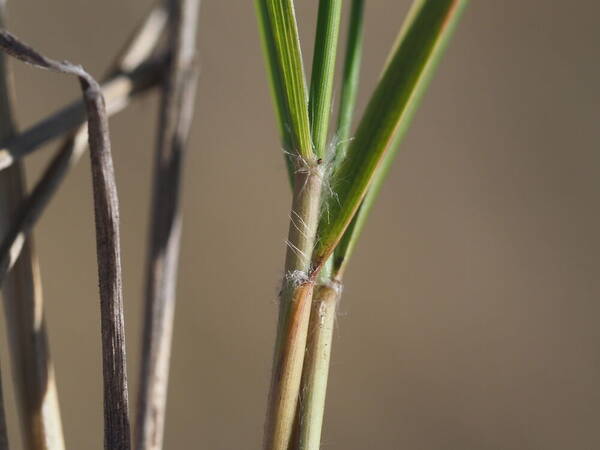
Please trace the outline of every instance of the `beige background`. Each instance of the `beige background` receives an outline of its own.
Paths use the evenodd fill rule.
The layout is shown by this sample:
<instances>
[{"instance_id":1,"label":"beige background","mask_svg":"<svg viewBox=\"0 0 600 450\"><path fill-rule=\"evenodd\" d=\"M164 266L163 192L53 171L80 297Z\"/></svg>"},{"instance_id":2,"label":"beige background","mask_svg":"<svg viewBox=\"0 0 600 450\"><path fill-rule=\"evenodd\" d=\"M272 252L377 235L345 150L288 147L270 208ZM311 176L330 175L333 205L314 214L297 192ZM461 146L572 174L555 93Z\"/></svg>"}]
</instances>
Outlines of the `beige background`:
<instances>
[{"instance_id":1,"label":"beige background","mask_svg":"<svg viewBox=\"0 0 600 450\"><path fill-rule=\"evenodd\" d=\"M337 328L322 448L327 449L500 450L591 450L600 448L600 262L600 241L599 10L596 1L473 0L415 121L351 264ZM166 439L166 449L260 449L276 312L276 291L281 273L290 199L250 0L203 1L199 43L202 72L185 180L185 220ZM71 175L37 229L52 350L55 358L68 448L101 449L100 345L89 166L86 159ZM10 29L50 55L80 62L98 77L151 2L147 0L12 0ZM142 274L157 95L141 100L111 122L122 211L126 312L132 399L136 390L140 327ZM408 7L408 0L370 0L367 5L366 38L360 103L363 107ZM15 64L20 124L26 127L78 95L75 81ZM306 60L310 61L316 1L298 0L298 12ZM6 348L2 340L2 365L14 448L19 449ZM49 148L28 159L32 181L53 150Z\"/></svg>"}]
</instances>

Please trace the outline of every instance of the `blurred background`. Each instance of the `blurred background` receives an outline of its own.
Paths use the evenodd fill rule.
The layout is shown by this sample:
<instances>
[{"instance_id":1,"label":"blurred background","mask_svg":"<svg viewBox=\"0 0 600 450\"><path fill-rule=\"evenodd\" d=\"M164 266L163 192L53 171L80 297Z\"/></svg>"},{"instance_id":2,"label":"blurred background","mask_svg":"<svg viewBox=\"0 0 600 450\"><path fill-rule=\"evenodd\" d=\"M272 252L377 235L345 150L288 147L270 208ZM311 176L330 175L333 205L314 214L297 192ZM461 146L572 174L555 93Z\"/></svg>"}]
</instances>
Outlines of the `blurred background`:
<instances>
[{"instance_id":1,"label":"blurred background","mask_svg":"<svg viewBox=\"0 0 600 450\"><path fill-rule=\"evenodd\" d=\"M500 450L588 450L600 448L600 232L600 88L598 2L473 0L469 5L413 124L348 270L335 338L323 440L323 449ZM185 171L184 226L165 445L167 449L260 449L276 321L276 293L281 278L290 199L252 2L205 0L202 5L199 44L201 71L196 113ZM36 229L51 346L55 364L68 449L102 448L102 414L99 315L89 161L85 158L67 180ZM152 0L52 0L9 1L9 29L48 55L81 63L98 78L151 4ZM135 406L142 308L142 291L157 94L142 98L110 122L121 204L125 296L131 400ZM404 0L367 1L365 46L359 107L362 112L410 3ZM80 95L73 79L15 64L19 125L28 126ZM296 1L306 67L310 69L317 0ZM13 449L20 449L3 321L0 336L4 389ZM55 148L54 144L27 159L29 183L34 182Z\"/></svg>"}]
</instances>

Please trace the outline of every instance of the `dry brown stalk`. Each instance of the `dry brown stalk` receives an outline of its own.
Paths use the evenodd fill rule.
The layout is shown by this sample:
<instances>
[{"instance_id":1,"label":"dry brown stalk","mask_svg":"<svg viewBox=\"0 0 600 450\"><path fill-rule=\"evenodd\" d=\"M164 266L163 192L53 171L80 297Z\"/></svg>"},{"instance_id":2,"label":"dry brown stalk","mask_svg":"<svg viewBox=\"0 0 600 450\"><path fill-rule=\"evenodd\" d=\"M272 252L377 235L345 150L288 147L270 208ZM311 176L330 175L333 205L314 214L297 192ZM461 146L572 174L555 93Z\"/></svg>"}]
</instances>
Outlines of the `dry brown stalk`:
<instances>
[{"instance_id":1,"label":"dry brown stalk","mask_svg":"<svg viewBox=\"0 0 600 450\"><path fill-rule=\"evenodd\" d=\"M13 269L2 284L9 346L12 361L13 377L24 445L28 450L64 450L64 442L53 365L50 355L47 336L41 282L38 262L34 249L32 237L22 241L21 257L17 259ZM16 164L0 172L0 217L4 218L0 224L0 236L5 236L8 230L10 220L14 218L25 196L25 173L21 164ZM13 97L4 55L1 54L0 72L1 96L0 116L2 120L0 135L1 140L14 136L16 132L12 103ZM4 27L6 2L0 3L0 27Z\"/></svg>"},{"instance_id":2,"label":"dry brown stalk","mask_svg":"<svg viewBox=\"0 0 600 450\"><path fill-rule=\"evenodd\" d=\"M137 404L135 447L139 450L158 450L162 448L164 429L175 302L178 261L181 231L180 189L185 148L193 115L197 74L195 61L196 51L196 32L200 1L196 0L167 0L169 13L168 40L167 44L171 57L163 85L159 124L159 133L154 165L153 190L147 260L144 325L142 340L142 356Z\"/></svg>"},{"instance_id":3,"label":"dry brown stalk","mask_svg":"<svg viewBox=\"0 0 600 450\"><path fill-rule=\"evenodd\" d=\"M115 181L105 104L99 85L83 68L64 61L56 61L44 56L22 42L6 31L0 31L0 48L12 56L36 67L76 76L79 80L81 87L88 119L88 132L91 160L95 217L101 318L104 392L104 419L105 425L104 444L106 449L117 450L130 450L130 430L128 414L128 403L125 340L122 294L118 201Z\"/></svg>"}]
</instances>

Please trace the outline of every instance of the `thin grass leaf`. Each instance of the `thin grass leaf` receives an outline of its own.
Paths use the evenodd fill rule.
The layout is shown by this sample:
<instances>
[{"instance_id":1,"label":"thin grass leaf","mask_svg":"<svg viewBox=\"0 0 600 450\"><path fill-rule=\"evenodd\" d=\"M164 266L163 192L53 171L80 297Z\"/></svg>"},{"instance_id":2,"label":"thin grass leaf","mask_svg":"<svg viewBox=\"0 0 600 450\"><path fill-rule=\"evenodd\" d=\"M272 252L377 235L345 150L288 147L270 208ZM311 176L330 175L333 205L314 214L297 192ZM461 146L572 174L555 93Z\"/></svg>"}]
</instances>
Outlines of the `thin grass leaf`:
<instances>
[{"instance_id":1,"label":"thin grass leaf","mask_svg":"<svg viewBox=\"0 0 600 450\"><path fill-rule=\"evenodd\" d=\"M275 44L273 33L268 16L268 12L265 0L256 0L255 5L258 24L268 77L275 109L277 123L279 128L286 166L290 183L293 188L294 170L294 164L292 142L293 144L292 125L286 103L282 77L277 60L277 50Z\"/></svg>"},{"instance_id":2,"label":"thin grass leaf","mask_svg":"<svg viewBox=\"0 0 600 450\"><path fill-rule=\"evenodd\" d=\"M342 4L342 0L320 0L319 5L310 88L309 107L309 116L315 152L318 158L326 158L326 154L329 120L330 116L338 39Z\"/></svg>"},{"instance_id":3,"label":"thin grass leaf","mask_svg":"<svg viewBox=\"0 0 600 450\"><path fill-rule=\"evenodd\" d=\"M340 105L338 113L337 134L337 145L331 162L332 166L331 173L334 173L344 159L348 145L351 139L351 130L359 84L360 67L364 34L364 0L352 0L350 12L350 22L348 27L342 84L340 96ZM329 283L334 268L333 257L329 257L320 272L318 277L322 283Z\"/></svg>"},{"instance_id":4,"label":"thin grass leaf","mask_svg":"<svg viewBox=\"0 0 600 450\"><path fill-rule=\"evenodd\" d=\"M266 23L263 34L269 33L274 43L275 57L272 61L277 64L277 72L280 76L284 103L288 112L293 149L303 160L310 161L314 159L314 154L308 112L308 100L306 84L293 1L289 0L257 0L257 10L262 21ZM260 13L266 11L266 16Z\"/></svg>"},{"instance_id":5,"label":"thin grass leaf","mask_svg":"<svg viewBox=\"0 0 600 450\"><path fill-rule=\"evenodd\" d=\"M105 424L104 445L107 450L130 450L130 428L128 414L128 401L121 272L118 201L112 160L107 117L104 100L99 85L81 66L77 66L65 61L56 61L42 55L20 41L6 31L0 31L0 48L12 56L36 67L76 76L79 80L83 95L88 121L88 130L92 171L97 247L98 272L100 292L103 363L104 395L104 420Z\"/></svg>"},{"instance_id":6,"label":"thin grass leaf","mask_svg":"<svg viewBox=\"0 0 600 450\"><path fill-rule=\"evenodd\" d=\"M413 97L407 106L405 117L401 122L390 146L390 150L384 156L374 175L371 183L359 209L349 225L334 252L334 260L333 277L337 279L342 278L349 260L365 224L367 218L379 193L408 129L435 72L444 51L444 47L450 42L447 38L440 44L441 48L434 56L426 69L423 80L416 87ZM451 26L455 26L456 22Z\"/></svg>"},{"instance_id":7,"label":"thin grass leaf","mask_svg":"<svg viewBox=\"0 0 600 450\"><path fill-rule=\"evenodd\" d=\"M334 170L345 157L346 150L350 142L353 117L356 105L356 100L358 91L359 79L364 33L364 0L352 0L347 36L345 57L339 107L337 129L337 135L338 141L334 163Z\"/></svg>"},{"instance_id":8,"label":"thin grass leaf","mask_svg":"<svg viewBox=\"0 0 600 450\"><path fill-rule=\"evenodd\" d=\"M324 215L319 225L319 239L313 257L313 263L316 270L320 268L338 243L357 210L382 159L390 148L393 137L401 127L420 83L427 78L426 74L432 60L437 58L450 34L453 26L467 2L466 0L416 0L415 14L411 14L411 23L405 25L404 37L393 53L379 83L358 127L355 138L349 146L347 155L333 176L332 184L335 194L327 200L327 209L330 213Z\"/></svg>"}]
</instances>

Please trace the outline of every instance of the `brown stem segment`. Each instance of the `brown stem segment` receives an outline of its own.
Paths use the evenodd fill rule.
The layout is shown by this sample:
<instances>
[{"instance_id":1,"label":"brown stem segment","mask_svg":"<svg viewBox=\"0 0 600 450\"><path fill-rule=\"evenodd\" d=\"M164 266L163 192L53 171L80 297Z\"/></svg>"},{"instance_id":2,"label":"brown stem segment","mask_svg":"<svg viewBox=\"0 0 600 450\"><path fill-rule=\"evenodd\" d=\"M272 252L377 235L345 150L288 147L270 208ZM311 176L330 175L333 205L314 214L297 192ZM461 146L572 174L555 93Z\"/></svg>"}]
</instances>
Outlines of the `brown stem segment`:
<instances>
[{"instance_id":1,"label":"brown stem segment","mask_svg":"<svg viewBox=\"0 0 600 450\"><path fill-rule=\"evenodd\" d=\"M269 407L267 419L265 449L272 450L287 450L291 441L291 437L298 400L304 355L307 336L311 302L314 283L309 281L293 289L293 298L287 310L287 317L283 318L285 325L281 328L277 354L274 359L273 375L269 400Z\"/></svg>"}]
</instances>

